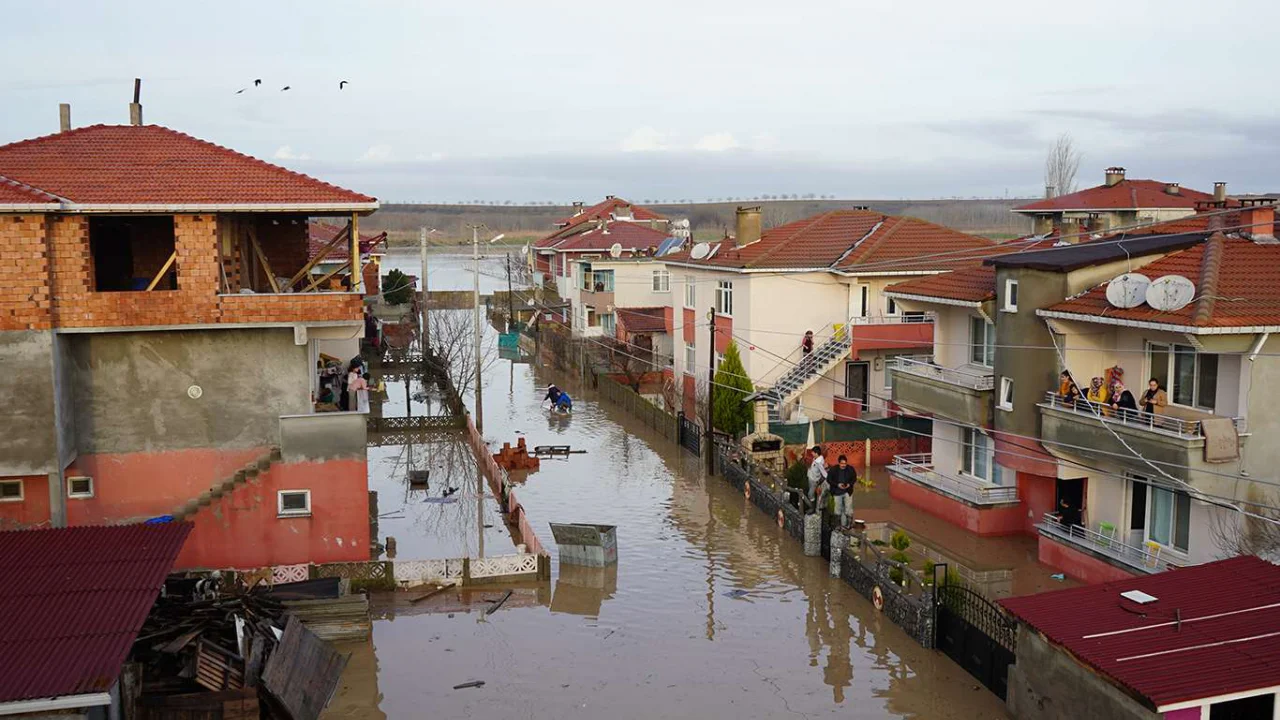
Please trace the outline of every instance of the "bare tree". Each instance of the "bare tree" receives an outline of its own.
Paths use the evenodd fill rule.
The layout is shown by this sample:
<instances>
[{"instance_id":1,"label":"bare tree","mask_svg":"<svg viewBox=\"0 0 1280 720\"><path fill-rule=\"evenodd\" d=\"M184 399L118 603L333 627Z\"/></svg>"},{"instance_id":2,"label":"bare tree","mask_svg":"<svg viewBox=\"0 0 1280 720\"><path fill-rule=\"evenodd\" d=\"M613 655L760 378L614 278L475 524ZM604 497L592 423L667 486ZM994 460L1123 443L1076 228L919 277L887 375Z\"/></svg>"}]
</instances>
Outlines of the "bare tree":
<instances>
[{"instance_id":1,"label":"bare tree","mask_svg":"<svg viewBox=\"0 0 1280 720\"><path fill-rule=\"evenodd\" d=\"M622 376L626 385L638 394L645 374L660 369L650 349L625 343L613 338L607 338L603 344L605 346L602 352L606 357L610 371Z\"/></svg>"},{"instance_id":2,"label":"bare tree","mask_svg":"<svg viewBox=\"0 0 1280 720\"><path fill-rule=\"evenodd\" d=\"M1211 514L1211 534L1223 558L1243 555L1255 555L1274 562L1280 560L1280 513L1277 494L1255 488L1250 491L1250 500L1235 503L1243 512L1223 508Z\"/></svg>"},{"instance_id":3,"label":"bare tree","mask_svg":"<svg viewBox=\"0 0 1280 720\"><path fill-rule=\"evenodd\" d=\"M464 397L474 390L476 359L473 310L436 309L428 312L429 335L432 350L440 362L440 371L445 372L459 394ZM492 340L482 334L481 347L481 373L485 372L497 362L497 353Z\"/></svg>"},{"instance_id":4,"label":"bare tree","mask_svg":"<svg viewBox=\"0 0 1280 720\"><path fill-rule=\"evenodd\" d=\"M1053 187L1057 195L1068 194L1076 191L1075 180L1081 159L1081 155L1076 147L1072 136L1068 133L1064 133L1059 136L1051 147L1046 158L1044 177L1046 187Z\"/></svg>"}]
</instances>

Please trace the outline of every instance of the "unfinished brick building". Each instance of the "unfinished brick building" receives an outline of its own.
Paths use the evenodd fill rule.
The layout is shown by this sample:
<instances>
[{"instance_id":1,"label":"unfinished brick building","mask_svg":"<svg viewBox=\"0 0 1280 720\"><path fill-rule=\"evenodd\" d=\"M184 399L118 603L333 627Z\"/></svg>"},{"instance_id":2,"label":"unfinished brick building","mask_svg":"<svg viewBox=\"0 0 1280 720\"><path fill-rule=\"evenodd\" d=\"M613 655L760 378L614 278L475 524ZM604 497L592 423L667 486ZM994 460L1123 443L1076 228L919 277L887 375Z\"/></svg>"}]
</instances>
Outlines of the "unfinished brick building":
<instances>
[{"instance_id":1,"label":"unfinished brick building","mask_svg":"<svg viewBox=\"0 0 1280 720\"><path fill-rule=\"evenodd\" d=\"M139 107L135 125L83 127L0 147L0 359L8 369L3 391L11 409L0 414L0 527L113 523L173 514L196 523L179 567L239 567L368 559L369 535L364 416L358 413L314 413L317 355L347 347L364 333L359 248L352 248L354 286L335 293L308 261L308 218L338 218L346 227L336 246L358 236L358 218L377 209L376 199L310 178L163 127L141 124Z\"/></svg>"}]
</instances>

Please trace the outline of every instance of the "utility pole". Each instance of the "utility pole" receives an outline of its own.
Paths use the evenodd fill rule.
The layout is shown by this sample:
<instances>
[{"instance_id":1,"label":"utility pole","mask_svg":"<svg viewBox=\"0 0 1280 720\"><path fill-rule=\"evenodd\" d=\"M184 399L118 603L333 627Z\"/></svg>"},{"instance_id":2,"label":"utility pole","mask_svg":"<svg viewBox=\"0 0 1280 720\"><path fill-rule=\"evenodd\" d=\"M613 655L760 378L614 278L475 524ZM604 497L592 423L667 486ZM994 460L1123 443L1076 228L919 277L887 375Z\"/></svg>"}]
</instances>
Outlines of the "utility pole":
<instances>
[{"instance_id":1,"label":"utility pole","mask_svg":"<svg viewBox=\"0 0 1280 720\"><path fill-rule=\"evenodd\" d=\"M473 291L474 313L474 353L475 357L474 372L475 396L475 424L478 431L483 431L482 379L481 346L481 321L479 279L478 230L484 224L476 224L470 226L473 232Z\"/></svg>"},{"instance_id":2,"label":"utility pole","mask_svg":"<svg viewBox=\"0 0 1280 720\"><path fill-rule=\"evenodd\" d=\"M511 260L511 256L508 252L506 255L506 266L508 290L508 332L511 332L511 327L515 324L516 320L514 312Z\"/></svg>"},{"instance_id":3,"label":"utility pole","mask_svg":"<svg viewBox=\"0 0 1280 720\"><path fill-rule=\"evenodd\" d=\"M706 419L706 465L708 475L712 475L714 471L713 408L715 393L715 341L716 337L715 318L715 309L713 305L709 312L709 368Z\"/></svg>"},{"instance_id":4,"label":"utility pole","mask_svg":"<svg viewBox=\"0 0 1280 720\"><path fill-rule=\"evenodd\" d=\"M428 312L427 305L429 296L428 287L428 255L427 250L428 230L424 225L420 230L421 293L420 304L420 333L421 349L424 359L428 357L429 339Z\"/></svg>"}]
</instances>

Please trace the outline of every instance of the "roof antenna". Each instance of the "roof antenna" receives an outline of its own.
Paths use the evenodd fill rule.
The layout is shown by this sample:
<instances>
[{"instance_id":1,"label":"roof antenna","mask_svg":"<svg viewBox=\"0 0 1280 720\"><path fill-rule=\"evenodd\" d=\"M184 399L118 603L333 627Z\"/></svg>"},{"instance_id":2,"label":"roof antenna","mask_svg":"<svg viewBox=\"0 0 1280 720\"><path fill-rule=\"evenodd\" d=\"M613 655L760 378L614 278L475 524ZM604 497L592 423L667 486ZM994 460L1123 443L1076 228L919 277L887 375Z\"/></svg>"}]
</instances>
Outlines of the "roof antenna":
<instances>
[{"instance_id":1,"label":"roof antenna","mask_svg":"<svg viewBox=\"0 0 1280 720\"><path fill-rule=\"evenodd\" d=\"M140 102L141 78L135 78L134 85L133 100L129 107L130 126L139 126L143 124L142 113L142 106Z\"/></svg>"}]
</instances>

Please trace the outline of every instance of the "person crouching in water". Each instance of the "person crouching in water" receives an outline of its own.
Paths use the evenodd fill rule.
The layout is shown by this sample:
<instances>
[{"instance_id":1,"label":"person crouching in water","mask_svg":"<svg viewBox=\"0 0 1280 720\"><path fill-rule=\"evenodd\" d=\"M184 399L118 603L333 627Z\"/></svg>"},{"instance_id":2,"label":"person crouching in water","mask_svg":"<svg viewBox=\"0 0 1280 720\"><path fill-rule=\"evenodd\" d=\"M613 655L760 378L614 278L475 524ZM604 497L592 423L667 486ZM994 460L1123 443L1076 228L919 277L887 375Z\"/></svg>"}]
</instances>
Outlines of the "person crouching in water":
<instances>
[{"instance_id":1,"label":"person crouching in water","mask_svg":"<svg viewBox=\"0 0 1280 720\"><path fill-rule=\"evenodd\" d=\"M569 414L572 410L572 400L567 392L560 392L558 397L555 402L555 407L561 414Z\"/></svg>"},{"instance_id":2,"label":"person crouching in water","mask_svg":"<svg viewBox=\"0 0 1280 720\"><path fill-rule=\"evenodd\" d=\"M852 492L857 480L856 470L849 464L845 455L839 455L837 467L831 469L828 474L828 488L834 502L834 511L838 518L839 527L848 528L850 524L850 518L852 514Z\"/></svg>"},{"instance_id":3,"label":"person crouching in water","mask_svg":"<svg viewBox=\"0 0 1280 720\"><path fill-rule=\"evenodd\" d=\"M560 396L562 393L560 389L553 384L549 384L547 388L546 394L543 399L543 402L550 402L552 408L555 408Z\"/></svg>"}]
</instances>

